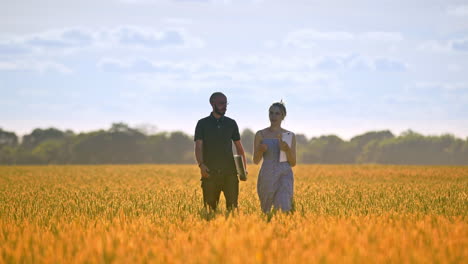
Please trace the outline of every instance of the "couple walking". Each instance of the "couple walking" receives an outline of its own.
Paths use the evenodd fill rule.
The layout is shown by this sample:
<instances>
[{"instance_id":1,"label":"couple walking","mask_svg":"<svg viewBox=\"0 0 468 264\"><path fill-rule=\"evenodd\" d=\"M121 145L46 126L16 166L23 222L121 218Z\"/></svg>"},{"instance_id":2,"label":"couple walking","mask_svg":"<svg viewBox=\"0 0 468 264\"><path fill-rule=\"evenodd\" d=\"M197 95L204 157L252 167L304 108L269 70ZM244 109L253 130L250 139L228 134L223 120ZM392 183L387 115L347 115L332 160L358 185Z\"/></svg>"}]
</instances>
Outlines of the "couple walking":
<instances>
[{"instance_id":1,"label":"couple walking","mask_svg":"<svg viewBox=\"0 0 468 264\"><path fill-rule=\"evenodd\" d=\"M209 116L198 121L195 131L195 155L200 169L204 204L208 209L216 210L221 193L223 191L228 211L238 207L239 183L232 148L233 141L238 155L242 156L245 166L247 164L237 124L234 120L225 116L228 104L226 96L222 93L218 92L212 94L209 100L212 107L212 111ZM288 212L292 210L293 188L293 173L291 167L296 165L296 146L295 135L280 126L286 115L286 108L282 102L272 103L269 109L270 126L257 132L254 141L253 162L257 164L264 159L258 176L257 189L262 211L267 214L272 208ZM290 146L282 140L282 133L288 133L292 134L292 140ZM285 151L285 161L280 161L280 151Z\"/></svg>"}]
</instances>

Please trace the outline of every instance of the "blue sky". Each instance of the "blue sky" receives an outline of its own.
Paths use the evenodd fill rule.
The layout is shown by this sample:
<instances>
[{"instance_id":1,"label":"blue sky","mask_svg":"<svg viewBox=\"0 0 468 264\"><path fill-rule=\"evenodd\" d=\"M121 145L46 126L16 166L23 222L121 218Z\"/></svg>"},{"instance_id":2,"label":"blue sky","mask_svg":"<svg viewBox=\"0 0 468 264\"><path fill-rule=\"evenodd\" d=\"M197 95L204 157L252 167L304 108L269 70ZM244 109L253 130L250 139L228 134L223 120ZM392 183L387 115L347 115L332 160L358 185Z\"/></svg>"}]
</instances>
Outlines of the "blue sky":
<instances>
[{"instance_id":1,"label":"blue sky","mask_svg":"<svg viewBox=\"0 0 468 264\"><path fill-rule=\"evenodd\" d=\"M261 129L268 126L267 110L271 103L283 99L289 111L284 128L311 136L335 134L345 139L370 130L389 129L396 134L409 129L425 134L451 133L462 138L468 137L468 1L348 1L188 0L171 0L31 1L17 0L0 3L0 120L0 127L22 135L37 127L46 128L72 129L76 132L108 128L112 122L124 122L137 127L153 127L153 131L183 131L192 135L196 122L210 112L208 97L212 92L221 91L227 95L229 103L227 115L235 119L241 128Z\"/></svg>"}]
</instances>

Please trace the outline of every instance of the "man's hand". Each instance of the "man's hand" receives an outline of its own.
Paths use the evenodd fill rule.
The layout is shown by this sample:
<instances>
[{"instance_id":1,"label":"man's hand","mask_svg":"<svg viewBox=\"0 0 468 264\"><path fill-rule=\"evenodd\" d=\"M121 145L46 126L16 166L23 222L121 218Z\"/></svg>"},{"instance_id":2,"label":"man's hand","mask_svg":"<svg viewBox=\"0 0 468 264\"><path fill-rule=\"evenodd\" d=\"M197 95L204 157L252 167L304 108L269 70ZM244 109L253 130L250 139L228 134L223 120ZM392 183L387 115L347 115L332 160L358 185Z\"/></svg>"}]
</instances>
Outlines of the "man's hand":
<instances>
[{"instance_id":1,"label":"man's hand","mask_svg":"<svg viewBox=\"0 0 468 264\"><path fill-rule=\"evenodd\" d=\"M248 172L246 168L244 168L245 172L245 177L246 175L245 179L243 179L240 177L238 178L242 181L246 181L248 177Z\"/></svg>"},{"instance_id":2,"label":"man's hand","mask_svg":"<svg viewBox=\"0 0 468 264\"><path fill-rule=\"evenodd\" d=\"M209 171L208 167L204 164L201 164L200 166L200 170L202 178L209 178Z\"/></svg>"}]
</instances>

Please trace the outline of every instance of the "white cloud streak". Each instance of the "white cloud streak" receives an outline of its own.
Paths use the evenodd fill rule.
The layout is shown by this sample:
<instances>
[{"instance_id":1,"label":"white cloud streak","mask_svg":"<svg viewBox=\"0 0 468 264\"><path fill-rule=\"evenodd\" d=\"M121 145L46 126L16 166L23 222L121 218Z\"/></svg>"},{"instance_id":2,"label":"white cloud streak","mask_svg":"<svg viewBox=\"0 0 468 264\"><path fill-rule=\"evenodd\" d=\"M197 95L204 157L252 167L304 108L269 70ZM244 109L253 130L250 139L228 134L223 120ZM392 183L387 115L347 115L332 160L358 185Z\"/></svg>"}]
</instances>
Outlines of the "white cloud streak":
<instances>
[{"instance_id":1,"label":"white cloud streak","mask_svg":"<svg viewBox=\"0 0 468 264\"><path fill-rule=\"evenodd\" d=\"M186 4L212 4L221 5L242 4L259 4L264 2L264 0L118 0L119 2L127 4L132 4L136 5L149 4L165 3Z\"/></svg>"},{"instance_id":2,"label":"white cloud streak","mask_svg":"<svg viewBox=\"0 0 468 264\"><path fill-rule=\"evenodd\" d=\"M350 33L346 32L328 32L318 31L311 29L301 29L288 33L283 43L288 46L292 46L302 48L311 48L315 46L315 42L320 41L346 41L354 39L354 35Z\"/></svg>"},{"instance_id":3,"label":"white cloud streak","mask_svg":"<svg viewBox=\"0 0 468 264\"><path fill-rule=\"evenodd\" d=\"M60 52L64 50L78 49L82 49L90 47L113 48L117 46L122 47L134 48L135 47L147 49L190 48L199 48L204 46L204 42L199 38L192 35L182 28L168 28L158 31L136 26L121 26L113 28L95 31L81 28L69 28L58 30L54 30L26 35L5 37L0 42L0 54L13 54L23 52L28 48L30 52L39 51L53 51Z\"/></svg>"},{"instance_id":4,"label":"white cloud streak","mask_svg":"<svg viewBox=\"0 0 468 264\"><path fill-rule=\"evenodd\" d=\"M468 16L468 5L462 5L458 6L451 6L447 8L447 13L451 15L462 17Z\"/></svg>"},{"instance_id":5,"label":"white cloud streak","mask_svg":"<svg viewBox=\"0 0 468 264\"><path fill-rule=\"evenodd\" d=\"M346 32L336 31L319 31L312 29L303 29L289 32L283 41L283 45L290 46L301 48L312 48L316 46L318 42L333 41L361 41L384 42L396 43L400 42L404 40L402 33L398 32L383 32L375 31L359 33Z\"/></svg>"},{"instance_id":6,"label":"white cloud streak","mask_svg":"<svg viewBox=\"0 0 468 264\"><path fill-rule=\"evenodd\" d=\"M400 42L404 40L402 33L398 32L364 32L366 33L359 34L357 35L359 39L374 41L393 42Z\"/></svg>"},{"instance_id":7,"label":"white cloud streak","mask_svg":"<svg viewBox=\"0 0 468 264\"><path fill-rule=\"evenodd\" d=\"M19 61L0 61L0 71L33 71L41 73L50 72L48 71L57 72L63 74L69 74L73 73L73 70L63 64L51 61L31 61L21 60Z\"/></svg>"},{"instance_id":8,"label":"white cloud streak","mask_svg":"<svg viewBox=\"0 0 468 264\"><path fill-rule=\"evenodd\" d=\"M447 91L467 91L468 93L468 82L452 82L448 83L430 82L417 82L416 87L424 89L441 89Z\"/></svg>"},{"instance_id":9,"label":"white cloud streak","mask_svg":"<svg viewBox=\"0 0 468 264\"><path fill-rule=\"evenodd\" d=\"M442 41L438 40L431 40L425 41L420 44L418 48L420 50L431 52L439 53L460 52L468 52L468 37L463 38Z\"/></svg>"},{"instance_id":10,"label":"white cloud streak","mask_svg":"<svg viewBox=\"0 0 468 264\"><path fill-rule=\"evenodd\" d=\"M294 94L326 89L338 91L341 84L339 71L403 72L407 69L406 64L396 59L381 57L368 57L353 55L331 57L324 57L313 60L297 57L286 59L274 56L258 56L232 57L219 60L154 61L146 59L136 59L122 60L115 58L102 58L97 65L101 71L123 75L126 79L139 84L149 89L159 91L167 89L183 89L189 91L209 90L218 87L239 87L243 89L254 89L259 93L268 93L274 90ZM325 65L328 61L332 65Z\"/></svg>"}]
</instances>

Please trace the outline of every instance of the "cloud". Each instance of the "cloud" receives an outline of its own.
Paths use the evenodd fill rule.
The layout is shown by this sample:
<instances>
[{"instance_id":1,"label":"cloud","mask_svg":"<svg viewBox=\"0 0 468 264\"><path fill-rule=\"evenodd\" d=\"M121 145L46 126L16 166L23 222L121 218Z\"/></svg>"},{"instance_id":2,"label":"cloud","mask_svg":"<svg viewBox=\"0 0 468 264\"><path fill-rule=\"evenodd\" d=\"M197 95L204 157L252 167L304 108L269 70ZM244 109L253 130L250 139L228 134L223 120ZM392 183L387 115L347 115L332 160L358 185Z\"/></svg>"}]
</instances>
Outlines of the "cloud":
<instances>
[{"instance_id":1,"label":"cloud","mask_svg":"<svg viewBox=\"0 0 468 264\"><path fill-rule=\"evenodd\" d=\"M459 6L451 6L447 8L447 13L454 16L468 16L468 5L461 5Z\"/></svg>"},{"instance_id":2,"label":"cloud","mask_svg":"<svg viewBox=\"0 0 468 264\"><path fill-rule=\"evenodd\" d=\"M122 60L107 58L100 60L97 65L99 69L105 72L124 73L130 74L141 73L181 73L185 71L189 71L191 67L182 66L175 63L169 62L164 62L156 63L146 59L137 59L124 61Z\"/></svg>"},{"instance_id":3,"label":"cloud","mask_svg":"<svg viewBox=\"0 0 468 264\"><path fill-rule=\"evenodd\" d=\"M319 60L316 65L317 69L328 71L329 70L335 70L340 68L344 66L342 59L336 57L332 57L328 56L329 57L325 57Z\"/></svg>"},{"instance_id":4,"label":"cloud","mask_svg":"<svg viewBox=\"0 0 468 264\"><path fill-rule=\"evenodd\" d=\"M377 71L388 72L402 72L406 71L407 67L405 64L397 60L385 58L378 58L374 60L374 64L375 68Z\"/></svg>"},{"instance_id":5,"label":"cloud","mask_svg":"<svg viewBox=\"0 0 468 264\"><path fill-rule=\"evenodd\" d=\"M370 42L368 41L377 42L396 43L404 40L402 33L398 32L388 32L374 31L370 32L356 33L337 31L318 31L311 29L304 29L300 30L293 31L287 34L283 42L287 46L292 46L300 48L311 48L317 45L318 42L331 41L361 41Z\"/></svg>"},{"instance_id":6,"label":"cloud","mask_svg":"<svg viewBox=\"0 0 468 264\"><path fill-rule=\"evenodd\" d=\"M185 2L189 3L193 2L198 3L198 2L202 3L217 2L231 2L228 0L171 0L174 2Z\"/></svg>"},{"instance_id":7,"label":"cloud","mask_svg":"<svg viewBox=\"0 0 468 264\"><path fill-rule=\"evenodd\" d=\"M56 62L50 61L33 61L24 60L20 61L0 61L0 71L34 71L42 73L49 72L49 71L56 72L63 74L69 74L73 72L70 68L62 64Z\"/></svg>"},{"instance_id":8,"label":"cloud","mask_svg":"<svg viewBox=\"0 0 468 264\"><path fill-rule=\"evenodd\" d=\"M0 42L0 55L9 56L23 56L21 55L34 56L41 55L42 52L47 52L47 56L49 56L53 53L59 53L68 52L73 50L86 48L93 45L96 40L95 35L90 31L84 29L74 28L67 28L69 29L53 30L43 32L24 35L20 35L5 37Z\"/></svg>"},{"instance_id":9,"label":"cloud","mask_svg":"<svg viewBox=\"0 0 468 264\"><path fill-rule=\"evenodd\" d=\"M79 45L81 46L86 45L90 45L92 42L94 38L93 34L90 31L77 29L68 29L70 30L66 30L61 33L61 37L64 41L73 45Z\"/></svg>"},{"instance_id":10,"label":"cloud","mask_svg":"<svg viewBox=\"0 0 468 264\"><path fill-rule=\"evenodd\" d=\"M117 72L119 73L128 71L130 67L129 64L124 62L120 60L114 59L101 59L97 64L98 68L106 72Z\"/></svg>"},{"instance_id":11,"label":"cloud","mask_svg":"<svg viewBox=\"0 0 468 264\"><path fill-rule=\"evenodd\" d=\"M139 4L137 5L146 4L157 4L161 2L169 3L173 2L174 3L208 3L215 2L218 0L119 0L117 1L126 4ZM228 0L219 0L219 2L231 2Z\"/></svg>"},{"instance_id":12,"label":"cloud","mask_svg":"<svg viewBox=\"0 0 468 264\"><path fill-rule=\"evenodd\" d=\"M259 96L272 90L276 90L280 93L295 94L317 90L328 89L332 92L339 90L342 85L339 75L342 71L391 72L400 72L406 70L406 65L395 58L376 57L376 58L354 55L329 56L314 60L309 58L291 57L287 59L278 56L258 55L257 56L229 57L217 60L190 60L170 61L139 59L122 60L115 58L104 58L97 65L102 72L117 73L126 79L154 91L161 91L165 89L186 89L190 91L212 90L220 87L242 89L255 89Z\"/></svg>"},{"instance_id":13,"label":"cloud","mask_svg":"<svg viewBox=\"0 0 468 264\"><path fill-rule=\"evenodd\" d=\"M75 48L77 47L82 48L90 45L94 42L94 37L92 33L86 30L74 28L69 29L58 30L40 33L27 36L23 37L22 42L24 45L36 48L51 49L57 49Z\"/></svg>"},{"instance_id":14,"label":"cloud","mask_svg":"<svg viewBox=\"0 0 468 264\"><path fill-rule=\"evenodd\" d=\"M112 33L113 37L122 45L135 46L147 48L179 47L187 46L189 37L187 35L183 30L170 29L168 30L156 32L134 27L123 27L116 30Z\"/></svg>"},{"instance_id":15,"label":"cloud","mask_svg":"<svg viewBox=\"0 0 468 264\"><path fill-rule=\"evenodd\" d=\"M363 56L355 54L349 55L325 56L319 59L315 64L315 68L319 70L328 71L342 70L361 71L368 71L391 72L401 72L406 71L407 67L406 63L402 62L398 59L382 57L371 57Z\"/></svg>"},{"instance_id":16,"label":"cloud","mask_svg":"<svg viewBox=\"0 0 468 264\"><path fill-rule=\"evenodd\" d=\"M263 0L166 0L162 2L171 3L190 4L220 4L224 5L235 4L257 4L262 3L265 1ZM120 0L118 1L127 4L155 4L159 2L161 2L161 0Z\"/></svg>"},{"instance_id":17,"label":"cloud","mask_svg":"<svg viewBox=\"0 0 468 264\"><path fill-rule=\"evenodd\" d=\"M302 48L311 48L315 46L317 41L345 41L354 39L354 35L350 33L346 32L330 32L318 31L311 29L301 29L303 30L298 30L288 33L283 43L288 46L292 46Z\"/></svg>"},{"instance_id":18,"label":"cloud","mask_svg":"<svg viewBox=\"0 0 468 264\"><path fill-rule=\"evenodd\" d=\"M157 31L134 26L122 26L113 28L94 31L80 28L70 28L59 30L48 31L39 33L11 37L0 42L0 55L16 55L36 52L38 54L43 51L59 52L82 49L92 47L107 49L118 47L154 49L181 48L198 48L204 45L201 39L193 36L181 28L170 28Z\"/></svg>"},{"instance_id":19,"label":"cloud","mask_svg":"<svg viewBox=\"0 0 468 264\"><path fill-rule=\"evenodd\" d=\"M25 46L16 44L13 42L7 42L3 43L0 43L0 56L5 55L18 55L25 54L30 52L30 49L26 48Z\"/></svg>"},{"instance_id":20,"label":"cloud","mask_svg":"<svg viewBox=\"0 0 468 264\"><path fill-rule=\"evenodd\" d=\"M462 39L455 39L443 41L437 40L431 40L423 42L419 47L420 51L421 50L432 52L446 53L449 52L467 52L468 50L468 38L464 38Z\"/></svg>"},{"instance_id":21,"label":"cloud","mask_svg":"<svg viewBox=\"0 0 468 264\"><path fill-rule=\"evenodd\" d=\"M450 43L448 42L444 42L436 40L429 40L421 43L418 48L419 50L431 52L450 52L451 50Z\"/></svg>"},{"instance_id":22,"label":"cloud","mask_svg":"<svg viewBox=\"0 0 468 264\"><path fill-rule=\"evenodd\" d=\"M111 29L98 32L99 40L104 47L112 45L112 46L119 45L123 47L136 47L149 49L188 48L200 48L204 46L204 42L198 37L192 35L182 28L168 28L158 31L142 27L132 26L122 26Z\"/></svg>"},{"instance_id":23,"label":"cloud","mask_svg":"<svg viewBox=\"0 0 468 264\"><path fill-rule=\"evenodd\" d=\"M402 33L398 32L367 32L363 33L358 36L360 39L374 41L394 42L399 42L404 40Z\"/></svg>"},{"instance_id":24,"label":"cloud","mask_svg":"<svg viewBox=\"0 0 468 264\"><path fill-rule=\"evenodd\" d=\"M431 105L437 105L440 109L446 108L445 110L455 111L457 109L456 113L452 113L453 115L457 113L466 118L468 111L468 82L464 81L449 81L445 82L417 82L410 88L413 94L417 95L418 99L422 99L423 98L428 101Z\"/></svg>"},{"instance_id":25,"label":"cloud","mask_svg":"<svg viewBox=\"0 0 468 264\"><path fill-rule=\"evenodd\" d=\"M264 46L267 48L272 49L278 47L278 43L276 41L270 40L268 40L264 42Z\"/></svg>"},{"instance_id":26,"label":"cloud","mask_svg":"<svg viewBox=\"0 0 468 264\"><path fill-rule=\"evenodd\" d=\"M437 82L419 82L415 84L417 88L421 88L426 90L429 89L441 90L450 91L468 91L468 83L466 82L449 82L445 83Z\"/></svg>"},{"instance_id":27,"label":"cloud","mask_svg":"<svg viewBox=\"0 0 468 264\"><path fill-rule=\"evenodd\" d=\"M193 20L185 18L172 17L170 18L166 18L162 19L163 22L168 24L185 25L189 25L193 24Z\"/></svg>"},{"instance_id":28,"label":"cloud","mask_svg":"<svg viewBox=\"0 0 468 264\"><path fill-rule=\"evenodd\" d=\"M451 41L451 48L456 51L468 52L468 39L464 39L462 40L455 40Z\"/></svg>"},{"instance_id":29,"label":"cloud","mask_svg":"<svg viewBox=\"0 0 468 264\"><path fill-rule=\"evenodd\" d=\"M0 41L0 59L0 71L35 71L41 73L52 71L64 74L73 73L72 69L59 61L64 58L63 55L67 55L89 48L93 48L98 52L118 49L135 49L155 50L195 48L203 46L203 42L198 38L192 36L182 29L169 29L158 31L128 26L112 28L93 31L81 28L69 28L25 35L4 37ZM135 61L125 64L120 61L102 60L98 63L101 69L108 72L165 72L164 66L154 65L144 60Z\"/></svg>"},{"instance_id":30,"label":"cloud","mask_svg":"<svg viewBox=\"0 0 468 264\"><path fill-rule=\"evenodd\" d=\"M246 56L244 57L230 57L219 60L188 60L175 62L171 61L152 61L144 59L131 60L103 59L98 66L102 71L123 73L124 78L141 85L151 90L160 91L164 89L186 89L190 91L210 90L221 87L228 89L254 89L264 93L280 87L280 91L293 94L299 91L309 91L315 89L334 86L335 80L333 74L317 72L313 70L308 60L293 58L286 60L272 56Z\"/></svg>"},{"instance_id":31,"label":"cloud","mask_svg":"<svg viewBox=\"0 0 468 264\"><path fill-rule=\"evenodd\" d=\"M344 63L345 68L349 70L356 71L371 71L375 69L373 61L371 58L357 55L351 55L353 56L346 57Z\"/></svg>"}]
</instances>

